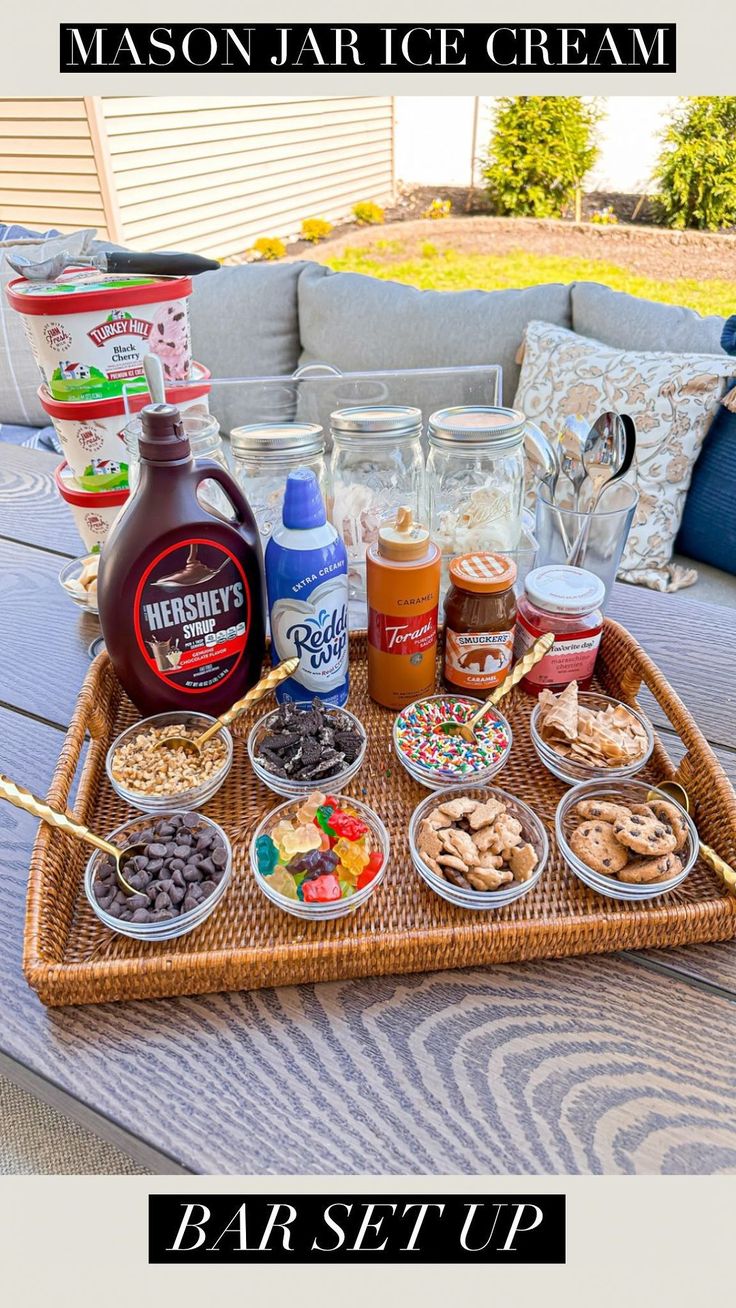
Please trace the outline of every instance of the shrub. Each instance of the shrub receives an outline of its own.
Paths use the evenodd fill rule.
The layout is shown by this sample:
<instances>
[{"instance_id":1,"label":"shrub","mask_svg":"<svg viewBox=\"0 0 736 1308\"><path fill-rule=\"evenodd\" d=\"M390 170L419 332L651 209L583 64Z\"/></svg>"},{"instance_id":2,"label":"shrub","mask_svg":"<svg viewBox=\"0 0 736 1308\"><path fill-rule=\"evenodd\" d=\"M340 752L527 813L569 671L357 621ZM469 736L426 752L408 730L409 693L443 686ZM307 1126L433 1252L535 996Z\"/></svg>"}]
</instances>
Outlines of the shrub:
<instances>
[{"instance_id":1,"label":"shrub","mask_svg":"<svg viewBox=\"0 0 736 1308\"><path fill-rule=\"evenodd\" d=\"M286 245L277 237L260 237L254 243L253 250L265 260L275 260L283 257L286 253Z\"/></svg>"},{"instance_id":2,"label":"shrub","mask_svg":"<svg viewBox=\"0 0 736 1308\"><path fill-rule=\"evenodd\" d=\"M437 220L449 217L452 210L452 203L449 198L445 199L435 198L425 210L422 215L423 218Z\"/></svg>"},{"instance_id":3,"label":"shrub","mask_svg":"<svg viewBox=\"0 0 736 1308\"><path fill-rule=\"evenodd\" d=\"M596 102L575 96L519 96L500 98L495 125L483 171L490 200L497 213L510 216L559 217L571 202L575 201L576 220L580 220L582 181L597 157L596 128L602 114Z\"/></svg>"},{"instance_id":4,"label":"shrub","mask_svg":"<svg viewBox=\"0 0 736 1308\"><path fill-rule=\"evenodd\" d=\"M332 230L332 225L326 220L319 218L309 218L302 221L300 232L301 238L311 243L316 243L324 239L329 236Z\"/></svg>"},{"instance_id":5,"label":"shrub","mask_svg":"<svg viewBox=\"0 0 736 1308\"><path fill-rule=\"evenodd\" d=\"M700 96L683 98L673 113L672 118L663 135L663 148L654 174L660 191L658 199L664 221L673 228L693 228L716 230L736 224L736 96Z\"/></svg>"},{"instance_id":6,"label":"shrub","mask_svg":"<svg viewBox=\"0 0 736 1308\"><path fill-rule=\"evenodd\" d=\"M385 216L383 208L373 202L366 201L356 203L353 209L353 215L356 221L360 225L375 225L383 223Z\"/></svg>"},{"instance_id":7,"label":"shrub","mask_svg":"<svg viewBox=\"0 0 736 1308\"><path fill-rule=\"evenodd\" d=\"M595 225L612 225L618 223L618 218L611 206L599 210L594 211L590 214L589 221Z\"/></svg>"}]
</instances>

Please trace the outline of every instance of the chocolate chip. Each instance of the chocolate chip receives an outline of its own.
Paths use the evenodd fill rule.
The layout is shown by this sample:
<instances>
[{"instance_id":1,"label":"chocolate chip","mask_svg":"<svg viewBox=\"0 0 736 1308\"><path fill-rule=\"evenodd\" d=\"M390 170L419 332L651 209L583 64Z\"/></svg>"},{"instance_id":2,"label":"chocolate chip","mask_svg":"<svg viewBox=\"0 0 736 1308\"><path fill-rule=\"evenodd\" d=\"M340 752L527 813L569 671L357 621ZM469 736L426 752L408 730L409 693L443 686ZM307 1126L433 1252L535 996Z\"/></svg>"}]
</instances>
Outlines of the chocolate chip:
<instances>
[{"instance_id":1,"label":"chocolate chip","mask_svg":"<svg viewBox=\"0 0 736 1308\"><path fill-rule=\"evenodd\" d=\"M154 829L144 828L143 835L158 838L141 841L141 833L133 834L132 841L145 845L145 853L131 859L125 876L135 893L130 896L117 885L113 861L103 858L93 888L94 897L99 906L111 916L122 922L148 923L169 920L191 910L212 894L226 872L227 850L218 833L203 826L201 818L195 813L173 816L158 823Z\"/></svg>"}]
</instances>

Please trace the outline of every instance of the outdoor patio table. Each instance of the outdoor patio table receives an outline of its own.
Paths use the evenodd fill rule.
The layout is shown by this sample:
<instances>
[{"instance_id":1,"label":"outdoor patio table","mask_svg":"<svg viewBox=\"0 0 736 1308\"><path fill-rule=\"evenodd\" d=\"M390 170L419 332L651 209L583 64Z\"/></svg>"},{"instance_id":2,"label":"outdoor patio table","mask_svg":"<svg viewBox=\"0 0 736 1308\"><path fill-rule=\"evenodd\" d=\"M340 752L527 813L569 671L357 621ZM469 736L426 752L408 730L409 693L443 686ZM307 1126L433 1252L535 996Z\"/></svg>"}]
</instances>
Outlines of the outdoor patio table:
<instances>
[{"instance_id":1,"label":"outdoor patio table","mask_svg":"<svg viewBox=\"0 0 736 1308\"><path fill-rule=\"evenodd\" d=\"M736 943L601 956L177 999L46 1010L27 986L20 968L26 880L36 822L22 812L0 804L0 902L3 928L0 949L0 1070L156 1170L210 1173L468 1173L711 1172L736 1170L733 1086L736 1079ZM54 456L9 446L0 452L0 770L45 794L79 687L88 667L88 645L99 632L96 622L74 608L56 584L62 561L81 552L72 524L53 487ZM736 781L736 691L733 684L736 611L618 585L610 612L633 632L662 668L699 723L732 781ZM647 694L641 698L676 758L682 747Z\"/></svg>"}]
</instances>

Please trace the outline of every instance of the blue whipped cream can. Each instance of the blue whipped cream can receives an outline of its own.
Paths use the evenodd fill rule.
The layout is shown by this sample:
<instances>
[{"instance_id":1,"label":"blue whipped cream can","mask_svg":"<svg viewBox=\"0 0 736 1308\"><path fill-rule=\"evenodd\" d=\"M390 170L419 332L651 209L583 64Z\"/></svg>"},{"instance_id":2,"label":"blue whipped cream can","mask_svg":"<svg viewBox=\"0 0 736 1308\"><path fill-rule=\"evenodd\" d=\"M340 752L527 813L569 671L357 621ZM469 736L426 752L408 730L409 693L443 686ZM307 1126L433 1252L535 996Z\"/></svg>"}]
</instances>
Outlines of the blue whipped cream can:
<instances>
[{"instance_id":1,"label":"blue whipped cream can","mask_svg":"<svg viewBox=\"0 0 736 1308\"><path fill-rule=\"evenodd\" d=\"M271 635L271 652L274 665L295 655L301 661L296 673L276 687L277 702L307 703L316 697L333 706L344 706L349 694L348 647L348 567L346 549L335 528L327 520L324 503L317 478L311 469L301 468L289 474L286 484L281 524L275 528L265 550L265 567Z\"/></svg>"}]
</instances>

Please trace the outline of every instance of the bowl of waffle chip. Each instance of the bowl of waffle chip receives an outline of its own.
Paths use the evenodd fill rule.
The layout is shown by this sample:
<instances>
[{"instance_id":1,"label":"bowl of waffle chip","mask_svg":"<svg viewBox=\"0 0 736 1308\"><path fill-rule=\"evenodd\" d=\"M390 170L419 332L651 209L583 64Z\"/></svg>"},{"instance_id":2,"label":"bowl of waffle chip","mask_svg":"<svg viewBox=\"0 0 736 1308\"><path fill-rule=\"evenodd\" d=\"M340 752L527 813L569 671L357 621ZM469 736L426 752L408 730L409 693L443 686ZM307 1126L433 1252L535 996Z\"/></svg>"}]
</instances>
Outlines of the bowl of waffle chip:
<instances>
[{"instance_id":1,"label":"bowl of waffle chip","mask_svg":"<svg viewBox=\"0 0 736 1308\"><path fill-rule=\"evenodd\" d=\"M580 692L574 680L559 695L543 689L531 716L530 733L537 755L548 770L559 779L571 784L592 780L619 780L632 777L644 767L652 752L654 741L651 725L638 711L623 703L598 692Z\"/></svg>"},{"instance_id":2,"label":"bowl of waffle chip","mask_svg":"<svg viewBox=\"0 0 736 1308\"><path fill-rule=\"evenodd\" d=\"M59 582L63 589L78 606L97 615L97 580L100 554L96 553L74 559L64 566L59 574Z\"/></svg>"}]
</instances>

